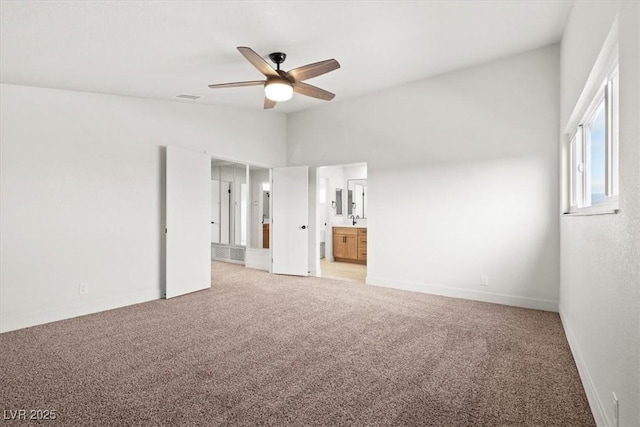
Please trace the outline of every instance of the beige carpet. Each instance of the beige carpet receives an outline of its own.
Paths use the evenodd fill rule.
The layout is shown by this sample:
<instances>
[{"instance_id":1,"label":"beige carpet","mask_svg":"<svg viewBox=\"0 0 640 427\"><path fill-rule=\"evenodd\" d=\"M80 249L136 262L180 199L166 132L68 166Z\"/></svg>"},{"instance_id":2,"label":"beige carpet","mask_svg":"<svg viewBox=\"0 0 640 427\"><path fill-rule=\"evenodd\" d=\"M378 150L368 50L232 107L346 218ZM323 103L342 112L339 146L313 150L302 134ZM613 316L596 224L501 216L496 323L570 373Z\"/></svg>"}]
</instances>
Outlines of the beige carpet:
<instances>
[{"instance_id":1,"label":"beige carpet","mask_svg":"<svg viewBox=\"0 0 640 427\"><path fill-rule=\"evenodd\" d=\"M346 425L499 426L590 426L594 423L557 314L373 287L324 279L275 276L230 264L213 263L213 288L171 300L160 300L0 335L0 411L23 409L55 410L58 419L41 424L73 426L180 425L269 425L324 426ZM20 425L24 422L5 420L3 425Z\"/></svg>"}]
</instances>

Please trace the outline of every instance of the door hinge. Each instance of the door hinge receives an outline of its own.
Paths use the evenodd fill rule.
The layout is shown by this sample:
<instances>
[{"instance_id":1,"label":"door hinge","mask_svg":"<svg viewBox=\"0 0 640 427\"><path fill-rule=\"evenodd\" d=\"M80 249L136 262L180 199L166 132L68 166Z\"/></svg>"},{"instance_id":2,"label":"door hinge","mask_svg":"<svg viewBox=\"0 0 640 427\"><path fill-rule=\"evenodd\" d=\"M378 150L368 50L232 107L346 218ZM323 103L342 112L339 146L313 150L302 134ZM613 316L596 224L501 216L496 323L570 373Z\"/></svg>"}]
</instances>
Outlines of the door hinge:
<instances>
[{"instance_id":1,"label":"door hinge","mask_svg":"<svg viewBox=\"0 0 640 427\"><path fill-rule=\"evenodd\" d=\"M165 234L167 234L167 228L165 228Z\"/></svg>"}]
</instances>

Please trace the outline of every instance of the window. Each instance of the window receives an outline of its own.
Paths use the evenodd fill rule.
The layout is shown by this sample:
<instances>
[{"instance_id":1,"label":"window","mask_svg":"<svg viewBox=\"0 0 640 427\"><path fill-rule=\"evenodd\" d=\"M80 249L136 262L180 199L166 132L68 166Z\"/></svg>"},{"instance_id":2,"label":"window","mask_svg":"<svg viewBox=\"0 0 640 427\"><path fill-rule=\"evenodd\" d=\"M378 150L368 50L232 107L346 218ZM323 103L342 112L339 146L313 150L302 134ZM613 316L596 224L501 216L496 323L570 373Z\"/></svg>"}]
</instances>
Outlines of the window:
<instances>
[{"instance_id":1,"label":"window","mask_svg":"<svg viewBox=\"0 0 640 427\"><path fill-rule=\"evenodd\" d=\"M617 61L610 68L604 79L579 120L570 138L568 158L569 184L569 213L602 213L615 212L618 207L618 107L619 82Z\"/></svg>"}]
</instances>

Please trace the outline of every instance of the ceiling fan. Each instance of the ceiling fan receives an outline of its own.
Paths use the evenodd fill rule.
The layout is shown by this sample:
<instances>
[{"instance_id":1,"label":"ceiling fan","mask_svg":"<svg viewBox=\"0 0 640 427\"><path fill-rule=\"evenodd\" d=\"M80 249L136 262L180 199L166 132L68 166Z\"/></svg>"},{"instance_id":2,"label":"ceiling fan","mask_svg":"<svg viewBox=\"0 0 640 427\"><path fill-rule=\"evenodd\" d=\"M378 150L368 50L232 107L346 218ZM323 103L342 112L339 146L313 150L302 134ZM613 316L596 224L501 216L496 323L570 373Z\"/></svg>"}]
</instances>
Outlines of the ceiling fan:
<instances>
[{"instance_id":1,"label":"ceiling fan","mask_svg":"<svg viewBox=\"0 0 640 427\"><path fill-rule=\"evenodd\" d=\"M276 70L250 47L237 47L241 54L256 68L266 76L266 80L250 81L216 84L210 84L208 88L221 88L263 85L265 90L264 109L273 108L277 102L289 100L294 92L322 100L330 100L334 98L335 94L303 82L304 81L324 74L339 68L340 64L334 59L325 60L296 68L289 71L280 70L280 65L286 60L286 54L281 52L269 53L269 57L276 65Z\"/></svg>"}]
</instances>

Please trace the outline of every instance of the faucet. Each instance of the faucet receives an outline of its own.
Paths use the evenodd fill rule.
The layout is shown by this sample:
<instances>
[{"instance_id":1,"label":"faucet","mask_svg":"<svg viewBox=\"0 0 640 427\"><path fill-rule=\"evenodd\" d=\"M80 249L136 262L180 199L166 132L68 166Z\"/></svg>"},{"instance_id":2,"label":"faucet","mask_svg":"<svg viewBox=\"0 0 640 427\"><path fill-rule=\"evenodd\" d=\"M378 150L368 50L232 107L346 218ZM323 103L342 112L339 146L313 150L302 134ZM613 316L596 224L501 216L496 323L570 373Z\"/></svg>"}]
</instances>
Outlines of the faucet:
<instances>
[{"instance_id":1,"label":"faucet","mask_svg":"<svg viewBox=\"0 0 640 427\"><path fill-rule=\"evenodd\" d=\"M356 222L356 216L354 215L350 215L349 218L352 218L352 225L356 226L354 225L358 224Z\"/></svg>"}]
</instances>

